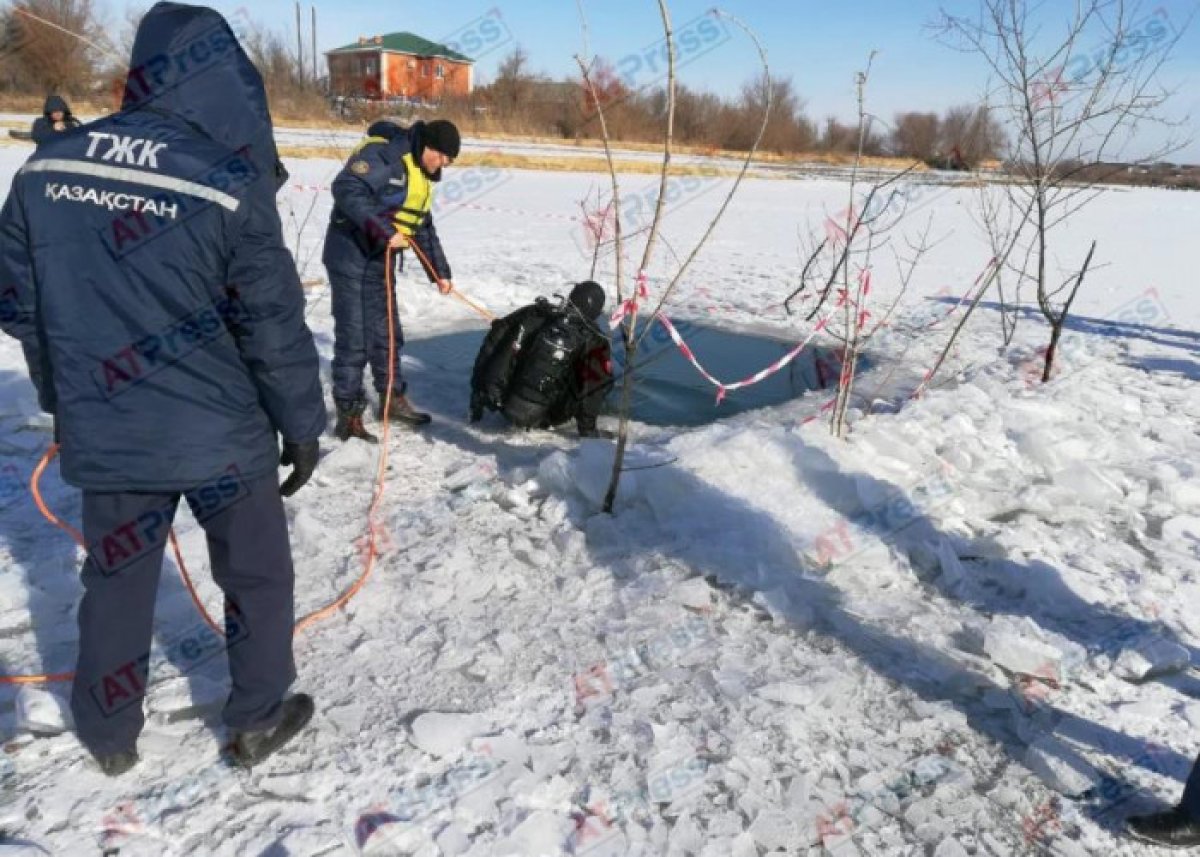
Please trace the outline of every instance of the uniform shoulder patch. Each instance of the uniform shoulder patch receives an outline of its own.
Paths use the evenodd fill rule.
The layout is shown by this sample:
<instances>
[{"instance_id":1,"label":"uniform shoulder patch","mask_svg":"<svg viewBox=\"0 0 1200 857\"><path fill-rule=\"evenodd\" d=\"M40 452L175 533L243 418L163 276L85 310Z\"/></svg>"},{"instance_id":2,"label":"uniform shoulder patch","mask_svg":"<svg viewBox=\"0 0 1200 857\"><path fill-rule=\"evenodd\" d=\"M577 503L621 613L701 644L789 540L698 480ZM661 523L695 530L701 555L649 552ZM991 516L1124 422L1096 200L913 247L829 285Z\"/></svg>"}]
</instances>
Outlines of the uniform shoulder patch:
<instances>
[{"instance_id":1,"label":"uniform shoulder patch","mask_svg":"<svg viewBox=\"0 0 1200 857\"><path fill-rule=\"evenodd\" d=\"M369 173L370 169L370 165L367 161L359 159L350 163L350 170L354 175L363 176Z\"/></svg>"}]
</instances>

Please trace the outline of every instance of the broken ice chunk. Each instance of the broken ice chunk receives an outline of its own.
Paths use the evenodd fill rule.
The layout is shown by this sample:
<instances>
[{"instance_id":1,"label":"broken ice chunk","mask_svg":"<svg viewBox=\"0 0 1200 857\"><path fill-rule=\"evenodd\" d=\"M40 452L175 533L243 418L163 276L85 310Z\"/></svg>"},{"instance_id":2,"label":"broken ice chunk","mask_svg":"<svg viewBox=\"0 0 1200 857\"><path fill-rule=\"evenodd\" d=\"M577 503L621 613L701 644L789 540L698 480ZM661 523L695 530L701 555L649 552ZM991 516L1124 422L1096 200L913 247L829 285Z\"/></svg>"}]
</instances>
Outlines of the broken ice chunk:
<instances>
[{"instance_id":1,"label":"broken ice chunk","mask_svg":"<svg viewBox=\"0 0 1200 857\"><path fill-rule=\"evenodd\" d=\"M769 852L788 849L795 846L799 831L794 820L786 813L770 810L764 810L757 815L748 832L758 844Z\"/></svg>"},{"instance_id":2,"label":"broken ice chunk","mask_svg":"<svg viewBox=\"0 0 1200 857\"><path fill-rule=\"evenodd\" d=\"M420 715L412 724L411 742L417 747L432 756L439 757L455 754L465 748L469 741L485 733L489 727L488 720L480 715L444 713L433 712Z\"/></svg>"},{"instance_id":3,"label":"broken ice chunk","mask_svg":"<svg viewBox=\"0 0 1200 857\"><path fill-rule=\"evenodd\" d=\"M780 682L762 686L756 692L756 696L769 701L804 708L811 706L818 700L818 695L812 687L796 683Z\"/></svg>"},{"instance_id":4,"label":"broken ice chunk","mask_svg":"<svg viewBox=\"0 0 1200 857\"><path fill-rule=\"evenodd\" d=\"M985 635L984 650L995 663L1011 672L1041 678L1056 684L1062 684L1087 657L1083 647L1061 636L1044 630L1028 617L999 616L993 619Z\"/></svg>"},{"instance_id":5,"label":"broken ice chunk","mask_svg":"<svg viewBox=\"0 0 1200 857\"><path fill-rule=\"evenodd\" d=\"M685 581L675 586L671 594L672 600L684 606L703 611L711 610L714 600L714 591L708 582L702 577L697 576Z\"/></svg>"},{"instance_id":6,"label":"broken ice chunk","mask_svg":"<svg viewBox=\"0 0 1200 857\"><path fill-rule=\"evenodd\" d=\"M491 482L497 475L497 466L493 460L480 460L468 464L448 474L442 486L448 491L457 492L476 484Z\"/></svg>"},{"instance_id":7,"label":"broken ice chunk","mask_svg":"<svg viewBox=\"0 0 1200 857\"><path fill-rule=\"evenodd\" d=\"M17 695L16 703L17 723L20 728L31 733L42 735L57 735L71 728L71 720L66 701L50 692L27 686L21 689Z\"/></svg>"},{"instance_id":8,"label":"broken ice chunk","mask_svg":"<svg viewBox=\"0 0 1200 857\"><path fill-rule=\"evenodd\" d=\"M1190 653L1184 646L1161 637L1147 637L1122 650L1113 667L1113 673L1126 681L1137 682L1186 669L1191 665Z\"/></svg>"},{"instance_id":9,"label":"broken ice chunk","mask_svg":"<svg viewBox=\"0 0 1200 857\"><path fill-rule=\"evenodd\" d=\"M958 841L953 838L946 838L939 844L934 853L934 857L968 857L968 853Z\"/></svg>"},{"instance_id":10,"label":"broken ice chunk","mask_svg":"<svg viewBox=\"0 0 1200 857\"><path fill-rule=\"evenodd\" d=\"M532 813L519 824L506 839L498 843L493 854L520 854L524 855L561 854L574 828L573 820L567 816L544 810L540 810Z\"/></svg>"}]
</instances>

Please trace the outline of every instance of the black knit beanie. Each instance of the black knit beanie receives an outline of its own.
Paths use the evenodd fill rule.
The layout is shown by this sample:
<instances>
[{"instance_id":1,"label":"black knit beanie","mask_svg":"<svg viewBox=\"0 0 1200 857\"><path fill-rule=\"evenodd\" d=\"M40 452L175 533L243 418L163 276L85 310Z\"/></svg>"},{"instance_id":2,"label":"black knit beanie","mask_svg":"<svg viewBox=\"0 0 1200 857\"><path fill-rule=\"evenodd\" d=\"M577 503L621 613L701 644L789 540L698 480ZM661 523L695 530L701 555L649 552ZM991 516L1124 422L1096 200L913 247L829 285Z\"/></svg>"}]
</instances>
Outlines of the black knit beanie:
<instances>
[{"instance_id":1,"label":"black knit beanie","mask_svg":"<svg viewBox=\"0 0 1200 857\"><path fill-rule=\"evenodd\" d=\"M458 157L461 149L461 141L460 132L454 124L447 120L434 120L425 124L422 136L423 143L426 147L431 148L453 159Z\"/></svg>"}]
</instances>

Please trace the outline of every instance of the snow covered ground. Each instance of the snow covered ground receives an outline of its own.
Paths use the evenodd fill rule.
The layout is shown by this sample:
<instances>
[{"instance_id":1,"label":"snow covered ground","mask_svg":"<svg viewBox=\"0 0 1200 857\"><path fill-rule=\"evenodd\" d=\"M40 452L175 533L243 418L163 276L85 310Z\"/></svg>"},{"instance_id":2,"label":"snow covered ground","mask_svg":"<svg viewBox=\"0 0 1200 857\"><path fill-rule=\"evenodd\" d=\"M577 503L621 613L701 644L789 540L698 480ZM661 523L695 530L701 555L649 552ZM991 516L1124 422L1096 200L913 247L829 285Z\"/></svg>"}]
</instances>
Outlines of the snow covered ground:
<instances>
[{"instance_id":1,"label":"snow covered ground","mask_svg":"<svg viewBox=\"0 0 1200 857\"><path fill-rule=\"evenodd\" d=\"M1062 264L1076 263L1096 237L1099 266L1081 296L1055 381L1035 384L1047 329L1032 316L1022 320L1014 346L1001 350L998 312L984 304L969 324L936 390L908 401L958 317L944 318L988 260L974 224L975 191L915 185L905 191L917 223L932 213L938 241L859 386L876 404L847 442L833 441L819 412L827 392L687 430L640 426L616 517L597 513L611 458L610 443L466 424L466 358L441 362L434 340L483 326L465 306L439 296L411 268L400 288L412 397L437 417L427 433L393 435L381 566L347 610L298 637L299 683L320 705L309 739L247 775L220 766L216 733L224 686L222 659L171 568L164 574L142 764L118 781L103 778L59 719L64 686L0 692L0 853L304 855L738 855L1154 855L1118 835L1126 814L1174 801L1200 744L1200 676L1188 667L1200 642L1200 307L1192 260L1200 196L1169 191L1109 190L1070 224ZM605 181L593 175L463 170L443 186L438 221L461 290L500 313L587 276L590 257L578 201ZM23 484L49 440L14 341L0 344L0 664L10 674L72 668L78 556L69 539L40 518ZM822 220L847 206L844 182L749 181L669 312L798 341L808 329L779 306L799 276L797 230L822 235ZM360 573L374 450L330 444L313 483L289 502L301 612L324 605ZM337 163L296 161L279 209L309 292L309 317L327 370L333 332L319 252L330 182ZM683 179L674 185L652 293L696 238L720 199L724 181ZM210 609L218 604L198 526L182 511L178 525L186 558ZM45 479L47 501L70 522L79 520L79 497L52 472ZM650 211L652 179L629 177L627 223ZM0 175L9 176L27 150L0 147ZM894 278L882 263L875 279L880 307Z\"/></svg>"}]
</instances>

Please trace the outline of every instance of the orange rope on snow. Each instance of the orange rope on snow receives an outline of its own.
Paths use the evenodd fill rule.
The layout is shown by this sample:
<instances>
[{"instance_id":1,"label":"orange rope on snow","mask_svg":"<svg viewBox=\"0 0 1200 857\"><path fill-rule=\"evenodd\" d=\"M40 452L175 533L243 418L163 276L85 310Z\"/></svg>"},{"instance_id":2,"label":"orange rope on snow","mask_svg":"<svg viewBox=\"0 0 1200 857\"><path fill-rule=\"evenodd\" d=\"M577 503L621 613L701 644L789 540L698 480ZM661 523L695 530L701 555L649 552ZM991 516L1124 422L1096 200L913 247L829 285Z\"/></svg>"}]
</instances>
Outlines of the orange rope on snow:
<instances>
[{"instance_id":1,"label":"orange rope on snow","mask_svg":"<svg viewBox=\"0 0 1200 857\"><path fill-rule=\"evenodd\" d=\"M301 618L294 627L297 634L341 609L363 588L373 571L379 554L376 542L380 529L376 517L385 495L390 421L386 417L383 422L381 447L372 501L367 514L368 527L365 566L361 575L333 602ZM30 488L38 509L48 521L63 530L86 552L87 548L83 535L75 528L55 515L45 502L40 490L40 478L60 449L55 442L46 452L32 474ZM396 351L393 261L393 249L387 250L386 299L389 328L388 357L388 384L383 403L385 417L390 410L394 384ZM173 528L169 532L169 538L181 577L198 611L210 627L219 635L224 635L224 628L215 621L205 608L185 564L177 537ZM74 672L47 674L0 676L0 685L19 685L72 681ZM494 315L454 289L451 294L487 319L494 319ZM433 274L434 269L423 252L411 241L411 246L424 266Z\"/></svg>"},{"instance_id":2,"label":"orange rope on snow","mask_svg":"<svg viewBox=\"0 0 1200 857\"><path fill-rule=\"evenodd\" d=\"M386 486L386 471L388 460L388 443L390 431L390 410L395 378L396 343L395 336L395 311L393 299L393 250L389 247L386 254L385 292L388 320L388 371L387 388L384 395L381 446L373 498L367 514L368 525L366 559L363 573L342 595L330 604L303 617L296 625L297 633L335 612L351 600L364 585L373 571L378 552L376 546L378 527L375 517L382 502Z\"/></svg>"}]
</instances>

